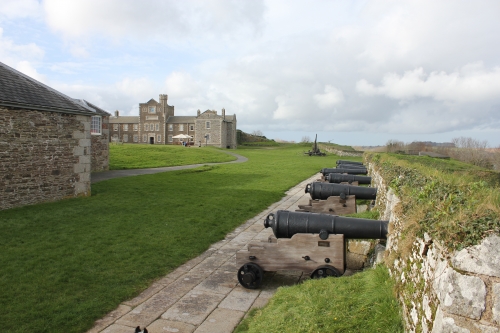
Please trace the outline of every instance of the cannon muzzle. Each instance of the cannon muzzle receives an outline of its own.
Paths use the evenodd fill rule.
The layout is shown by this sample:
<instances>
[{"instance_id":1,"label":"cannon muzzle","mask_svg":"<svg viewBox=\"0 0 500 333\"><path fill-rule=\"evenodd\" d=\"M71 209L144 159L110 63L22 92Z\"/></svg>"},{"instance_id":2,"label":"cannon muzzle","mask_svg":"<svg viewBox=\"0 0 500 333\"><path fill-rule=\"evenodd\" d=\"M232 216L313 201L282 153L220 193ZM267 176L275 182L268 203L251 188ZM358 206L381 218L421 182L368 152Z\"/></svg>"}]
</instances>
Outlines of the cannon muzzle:
<instances>
[{"instance_id":1,"label":"cannon muzzle","mask_svg":"<svg viewBox=\"0 0 500 333\"><path fill-rule=\"evenodd\" d=\"M356 196L356 199L365 199L372 200L376 199L377 188L365 187L331 183L315 182L306 185L305 192L310 193L312 200L325 200L331 196L343 196L352 195Z\"/></svg>"},{"instance_id":2,"label":"cannon muzzle","mask_svg":"<svg viewBox=\"0 0 500 333\"><path fill-rule=\"evenodd\" d=\"M293 235L301 233L314 234L319 234L321 239L327 239L329 234L343 234L346 239L386 239L388 231L388 221L364 219L314 213L294 212L279 210L275 213L269 214L263 223L265 228L271 227L276 238L291 238Z\"/></svg>"},{"instance_id":3,"label":"cannon muzzle","mask_svg":"<svg viewBox=\"0 0 500 333\"><path fill-rule=\"evenodd\" d=\"M346 174L330 173L324 178L330 183L336 183L349 182L349 183L357 181L360 184L370 184L371 182L371 177L366 176L352 175Z\"/></svg>"},{"instance_id":4,"label":"cannon muzzle","mask_svg":"<svg viewBox=\"0 0 500 333\"><path fill-rule=\"evenodd\" d=\"M340 174L344 173L356 175L365 175L368 173L366 169L360 168L348 168L350 169L342 168L324 168L320 171L325 177L327 174L336 173L340 173Z\"/></svg>"}]
</instances>

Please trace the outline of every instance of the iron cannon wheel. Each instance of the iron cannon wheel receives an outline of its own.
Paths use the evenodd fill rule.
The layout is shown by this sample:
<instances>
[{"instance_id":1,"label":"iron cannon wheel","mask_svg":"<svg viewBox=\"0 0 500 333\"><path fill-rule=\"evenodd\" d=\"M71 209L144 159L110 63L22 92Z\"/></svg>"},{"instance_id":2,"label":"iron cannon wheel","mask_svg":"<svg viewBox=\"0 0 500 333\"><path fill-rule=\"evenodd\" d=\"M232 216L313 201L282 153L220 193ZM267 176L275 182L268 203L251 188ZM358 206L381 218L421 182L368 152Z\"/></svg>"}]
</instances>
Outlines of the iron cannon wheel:
<instances>
[{"instance_id":1,"label":"iron cannon wheel","mask_svg":"<svg viewBox=\"0 0 500 333\"><path fill-rule=\"evenodd\" d=\"M261 267L257 264L250 262L240 267L238 271L238 275L237 275L239 283L244 287L248 289L257 289L261 285L264 273Z\"/></svg>"},{"instance_id":2,"label":"iron cannon wheel","mask_svg":"<svg viewBox=\"0 0 500 333\"><path fill-rule=\"evenodd\" d=\"M324 265L315 269L311 275L311 279L316 279L330 277L338 277L340 276L340 272L334 267L330 265Z\"/></svg>"}]
</instances>

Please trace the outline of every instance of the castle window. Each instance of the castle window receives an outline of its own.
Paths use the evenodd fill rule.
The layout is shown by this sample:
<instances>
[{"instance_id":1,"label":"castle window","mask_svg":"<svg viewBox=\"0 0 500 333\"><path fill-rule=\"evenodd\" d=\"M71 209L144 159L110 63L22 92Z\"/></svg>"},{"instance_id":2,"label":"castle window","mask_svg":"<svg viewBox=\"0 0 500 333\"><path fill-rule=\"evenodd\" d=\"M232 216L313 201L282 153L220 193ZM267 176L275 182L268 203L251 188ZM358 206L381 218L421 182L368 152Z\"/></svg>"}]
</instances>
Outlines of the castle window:
<instances>
[{"instance_id":1,"label":"castle window","mask_svg":"<svg viewBox=\"0 0 500 333\"><path fill-rule=\"evenodd\" d=\"M159 131L159 123L156 123L155 127L156 131Z\"/></svg>"},{"instance_id":2,"label":"castle window","mask_svg":"<svg viewBox=\"0 0 500 333\"><path fill-rule=\"evenodd\" d=\"M129 135L125 134L123 136L123 142L128 142L128 136Z\"/></svg>"},{"instance_id":3,"label":"castle window","mask_svg":"<svg viewBox=\"0 0 500 333\"><path fill-rule=\"evenodd\" d=\"M149 107L148 111L149 109L149 113L156 113L155 107Z\"/></svg>"},{"instance_id":4,"label":"castle window","mask_svg":"<svg viewBox=\"0 0 500 333\"><path fill-rule=\"evenodd\" d=\"M149 124L145 123L147 124L144 124L144 129L145 131L149 131Z\"/></svg>"},{"instance_id":5,"label":"castle window","mask_svg":"<svg viewBox=\"0 0 500 333\"><path fill-rule=\"evenodd\" d=\"M170 135L168 137L168 142L173 142L173 137L174 136Z\"/></svg>"},{"instance_id":6,"label":"castle window","mask_svg":"<svg viewBox=\"0 0 500 333\"><path fill-rule=\"evenodd\" d=\"M173 131L173 124L169 124L168 126L168 130L171 131Z\"/></svg>"},{"instance_id":7,"label":"castle window","mask_svg":"<svg viewBox=\"0 0 500 333\"><path fill-rule=\"evenodd\" d=\"M94 135L100 135L101 133L101 116L92 116L91 119L91 134Z\"/></svg>"},{"instance_id":8,"label":"castle window","mask_svg":"<svg viewBox=\"0 0 500 333\"><path fill-rule=\"evenodd\" d=\"M179 124L179 131L184 131L184 125L183 124Z\"/></svg>"},{"instance_id":9,"label":"castle window","mask_svg":"<svg viewBox=\"0 0 500 333\"><path fill-rule=\"evenodd\" d=\"M143 142L146 143L147 141L147 136L145 133L143 136Z\"/></svg>"},{"instance_id":10,"label":"castle window","mask_svg":"<svg viewBox=\"0 0 500 333\"><path fill-rule=\"evenodd\" d=\"M207 121L206 124L206 129L210 129L210 121Z\"/></svg>"},{"instance_id":11,"label":"castle window","mask_svg":"<svg viewBox=\"0 0 500 333\"><path fill-rule=\"evenodd\" d=\"M119 125L117 124L113 124L113 129L114 131L118 131L118 129Z\"/></svg>"},{"instance_id":12,"label":"castle window","mask_svg":"<svg viewBox=\"0 0 500 333\"><path fill-rule=\"evenodd\" d=\"M194 131L194 125L190 125L190 131Z\"/></svg>"},{"instance_id":13,"label":"castle window","mask_svg":"<svg viewBox=\"0 0 500 333\"><path fill-rule=\"evenodd\" d=\"M128 131L128 124L124 124L123 126L123 130L126 131Z\"/></svg>"},{"instance_id":14,"label":"castle window","mask_svg":"<svg viewBox=\"0 0 500 333\"><path fill-rule=\"evenodd\" d=\"M138 124L133 124L133 129L134 131L138 131Z\"/></svg>"},{"instance_id":15,"label":"castle window","mask_svg":"<svg viewBox=\"0 0 500 333\"><path fill-rule=\"evenodd\" d=\"M157 142L161 142L161 135L157 135Z\"/></svg>"},{"instance_id":16,"label":"castle window","mask_svg":"<svg viewBox=\"0 0 500 333\"><path fill-rule=\"evenodd\" d=\"M136 142L137 144L138 140L138 135L134 135L133 138L133 142Z\"/></svg>"}]
</instances>

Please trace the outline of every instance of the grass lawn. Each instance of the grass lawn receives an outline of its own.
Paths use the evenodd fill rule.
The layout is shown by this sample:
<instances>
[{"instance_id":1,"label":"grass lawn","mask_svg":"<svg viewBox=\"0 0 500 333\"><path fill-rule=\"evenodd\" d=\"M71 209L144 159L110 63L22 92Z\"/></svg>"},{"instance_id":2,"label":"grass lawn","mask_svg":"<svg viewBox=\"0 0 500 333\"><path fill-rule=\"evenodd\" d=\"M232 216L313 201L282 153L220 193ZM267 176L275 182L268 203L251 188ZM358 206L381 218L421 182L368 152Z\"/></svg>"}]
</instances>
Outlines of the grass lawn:
<instances>
[{"instance_id":1,"label":"grass lawn","mask_svg":"<svg viewBox=\"0 0 500 333\"><path fill-rule=\"evenodd\" d=\"M184 147L180 145L155 145L123 144L120 145L110 144L110 170L135 169L146 168L165 167L194 164L226 162L235 160L236 158L217 149L212 147L202 147L200 148L196 146Z\"/></svg>"},{"instance_id":2,"label":"grass lawn","mask_svg":"<svg viewBox=\"0 0 500 333\"><path fill-rule=\"evenodd\" d=\"M393 333L404 332L403 321L400 312L400 307L394 295L392 281L386 268L381 265L373 269L366 270L350 277L330 278L306 281L302 284L290 287L281 287L266 306L262 309L253 310L234 332L236 333L300 333L333 332L354 333L389 332Z\"/></svg>"},{"instance_id":3,"label":"grass lawn","mask_svg":"<svg viewBox=\"0 0 500 333\"><path fill-rule=\"evenodd\" d=\"M228 232L282 198L285 191L324 168L334 166L337 157L333 155L325 157L310 157L303 154L310 146L291 145L277 148L239 149L235 152L248 158L246 163L209 166L188 170L108 180L93 184L91 197L79 198L0 211L0 322L5 332L85 332L95 321L116 308L118 304L137 295L153 281L206 250L209 245L222 239Z\"/></svg>"}]
</instances>

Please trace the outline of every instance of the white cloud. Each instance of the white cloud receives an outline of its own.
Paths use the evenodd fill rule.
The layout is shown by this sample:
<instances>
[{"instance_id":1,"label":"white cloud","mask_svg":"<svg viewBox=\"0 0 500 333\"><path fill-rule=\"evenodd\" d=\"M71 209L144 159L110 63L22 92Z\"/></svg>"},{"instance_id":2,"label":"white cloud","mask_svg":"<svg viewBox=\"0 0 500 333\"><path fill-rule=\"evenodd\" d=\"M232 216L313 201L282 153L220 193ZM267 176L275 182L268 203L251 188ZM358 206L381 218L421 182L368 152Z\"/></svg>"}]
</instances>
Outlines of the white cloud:
<instances>
[{"instance_id":1,"label":"white cloud","mask_svg":"<svg viewBox=\"0 0 500 333\"><path fill-rule=\"evenodd\" d=\"M16 64L15 68L19 71L43 83L46 83L47 81L46 77L38 72L29 61L21 61Z\"/></svg>"},{"instance_id":2,"label":"white cloud","mask_svg":"<svg viewBox=\"0 0 500 333\"><path fill-rule=\"evenodd\" d=\"M0 59L5 63L15 68L17 64L22 61L37 61L44 57L44 51L39 46L34 43L22 44L18 44L13 41L9 38L3 37L3 30L0 26Z\"/></svg>"},{"instance_id":3,"label":"white cloud","mask_svg":"<svg viewBox=\"0 0 500 333\"><path fill-rule=\"evenodd\" d=\"M314 99L317 105L322 109L330 108L343 102L344 98L342 91L330 85L326 85L323 94L315 94Z\"/></svg>"},{"instance_id":4,"label":"white cloud","mask_svg":"<svg viewBox=\"0 0 500 333\"><path fill-rule=\"evenodd\" d=\"M490 70L486 70L481 64L470 64L465 66L459 71L453 72L449 74L443 71L426 74L421 67L410 71L406 71L402 76L396 73L388 73L383 78L380 86L375 86L364 79L358 81L356 85L357 91L362 94L371 96L376 95L386 96L393 99L404 100L410 100L425 97L432 98L437 101L456 102L460 103L467 102L477 102L491 100L498 100L500 96L500 67L496 67Z\"/></svg>"},{"instance_id":5,"label":"white cloud","mask_svg":"<svg viewBox=\"0 0 500 333\"><path fill-rule=\"evenodd\" d=\"M35 0L2 0L2 4L0 7L0 16L4 16L10 19L15 18L40 17L40 5L39 1Z\"/></svg>"}]
</instances>

